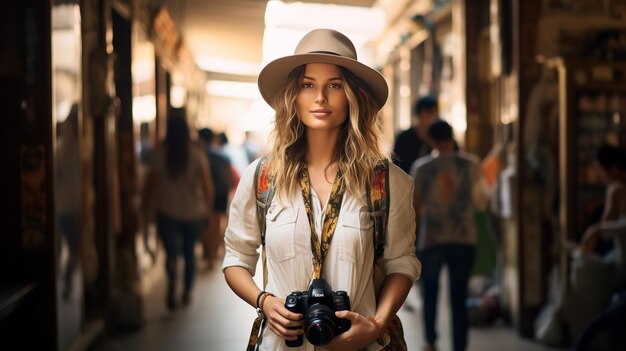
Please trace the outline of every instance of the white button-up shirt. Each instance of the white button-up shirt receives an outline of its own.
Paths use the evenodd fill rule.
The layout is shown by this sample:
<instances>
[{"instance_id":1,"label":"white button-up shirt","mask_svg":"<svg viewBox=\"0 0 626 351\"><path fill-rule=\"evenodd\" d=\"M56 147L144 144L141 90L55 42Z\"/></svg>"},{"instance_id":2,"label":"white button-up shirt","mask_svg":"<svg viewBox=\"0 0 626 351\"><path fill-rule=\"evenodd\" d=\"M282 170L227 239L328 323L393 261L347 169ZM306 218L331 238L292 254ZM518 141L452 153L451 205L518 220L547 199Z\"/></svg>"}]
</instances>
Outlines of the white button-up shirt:
<instances>
[{"instance_id":1,"label":"white button-up shirt","mask_svg":"<svg viewBox=\"0 0 626 351\"><path fill-rule=\"evenodd\" d=\"M365 189L360 196L356 197L345 194L343 200L335 232L322 268L322 274L333 291L343 290L348 293L351 310L365 316L376 315L376 302L373 275L374 258L373 221L368 213ZM301 192L297 191L289 198L274 197L267 213L265 242L266 246L268 279L265 290L284 300L292 291L306 291L312 276L312 254L310 240L311 232ZM395 165L390 164L389 177L389 217L384 254L386 273L402 273L414 282L419 276L421 266L415 255L415 213L412 206L413 180ZM244 171L230 208L228 225L225 235L225 254L223 269L232 266L242 266L254 276L258 259L261 237L257 218L254 179L257 160ZM265 327L260 350L314 350L314 346L304 340L302 347L294 348L286 347L284 340ZM313 214L317 235L320 236L325 209L321 208L319 199L311 188ZM368 346L366 350L381 350L380 346L375 342Z\"/></svg>"}]
</instances>

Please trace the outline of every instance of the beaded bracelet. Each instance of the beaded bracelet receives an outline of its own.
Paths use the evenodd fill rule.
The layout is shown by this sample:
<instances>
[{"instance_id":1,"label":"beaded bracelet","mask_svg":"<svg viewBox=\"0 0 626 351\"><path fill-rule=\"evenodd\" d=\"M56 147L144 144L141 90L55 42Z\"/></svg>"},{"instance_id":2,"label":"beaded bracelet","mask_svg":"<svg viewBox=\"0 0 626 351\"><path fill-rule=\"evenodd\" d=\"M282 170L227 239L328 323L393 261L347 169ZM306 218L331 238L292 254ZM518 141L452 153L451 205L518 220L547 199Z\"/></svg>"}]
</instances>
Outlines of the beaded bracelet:
<instances>
[{"instance_id":1,"label":"beaded bracelet","mask_svg":"<svg viewBox=\"0 0 626 351\"><path fill-rule=\"evenodd\" d=\"M267 292L263 291L260 291L256 298L256 308L260 308L259 307L260 298Z\"/></svg>"},{"instance_id":2,"label":"beaded bracelet","mask_svg":"<svg viewBox=\"0 0 626 351\"><path fill-rule=\"evenodd\" d=\"M262 312L263 311L263 307L265 300L268 296L272 296L274 297L275 295L271 293L267 292L266 292L261 296L260 300L258 309L259 308Z\"/></svg>"},{"instance_id":3,"label":"beaded bracelet","mask_svg":"<svg viewBox=\"0 0 626 351\"><path fill-rule=\"evenodd\" d=\"M380 325L372 316L368 316L367 319L370 320L375 327L379 335L376 341L380 346L384 346L385 345L385 341L384 334Z\"/></svg>"}]
</instances>

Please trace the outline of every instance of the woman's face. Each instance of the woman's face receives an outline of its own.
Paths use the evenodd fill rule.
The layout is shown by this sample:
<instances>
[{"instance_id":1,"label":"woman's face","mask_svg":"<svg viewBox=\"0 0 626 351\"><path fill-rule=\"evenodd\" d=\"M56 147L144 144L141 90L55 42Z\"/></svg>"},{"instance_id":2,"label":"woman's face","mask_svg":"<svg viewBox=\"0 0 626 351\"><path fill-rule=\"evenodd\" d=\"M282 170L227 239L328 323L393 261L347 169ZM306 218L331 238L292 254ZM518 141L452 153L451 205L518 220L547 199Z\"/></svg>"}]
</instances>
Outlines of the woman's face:
<instances>
[{"instance_id":1,"label":"woman's face","mask_svg":"<svg viewBox=\"0 0 626 351\"><path fill-rule=\"evenodd\" d=\"M302 84L296 98L296 103L297 115L305 126L310 129L319 130L335 130L340 128L347 118L348 110L348 102L344 88L344 84L338 66L333 64L319 63L312 63L306 65Z\"/></svg>"},{"instance_id":2,"label":"woman's face","mask_svg":"<svg viewBox=\"0 0 626 351\"><path fill-rule=\"evenodd\" d=\"M611 179L612 179L610 170L605 167L602 165L596 160L594 163L596 173L600 181L607 184L610 183Z\"/></svg>"}]
</instances>

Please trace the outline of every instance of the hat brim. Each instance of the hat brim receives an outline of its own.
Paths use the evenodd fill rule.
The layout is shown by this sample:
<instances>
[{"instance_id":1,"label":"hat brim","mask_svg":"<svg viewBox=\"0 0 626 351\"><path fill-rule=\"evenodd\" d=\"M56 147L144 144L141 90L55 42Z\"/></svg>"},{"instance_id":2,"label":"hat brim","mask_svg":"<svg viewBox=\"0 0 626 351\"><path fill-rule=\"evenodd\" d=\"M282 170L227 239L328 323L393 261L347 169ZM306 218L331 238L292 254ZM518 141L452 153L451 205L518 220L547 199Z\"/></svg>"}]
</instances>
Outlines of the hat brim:
<instances>
[{"instance_id":1,"label":"hat brim","mask_svg":"<svg viewBox=\"0 0 626 351\"><path fill-rule=\"evenodd\" d=\"M289 73L299 66L311 63L328 63L337 65L346 68L366 83L376 102L379 110L383 107L388 97L388 87L385 79L379 72L355 60L346 57L331 54L315 53L309 53L283 57L275 60L269 63L263 68L258 77L258 84L260 92L264 100L272 107L276 94L285 86Z\"/></svg>"}]
</instances>

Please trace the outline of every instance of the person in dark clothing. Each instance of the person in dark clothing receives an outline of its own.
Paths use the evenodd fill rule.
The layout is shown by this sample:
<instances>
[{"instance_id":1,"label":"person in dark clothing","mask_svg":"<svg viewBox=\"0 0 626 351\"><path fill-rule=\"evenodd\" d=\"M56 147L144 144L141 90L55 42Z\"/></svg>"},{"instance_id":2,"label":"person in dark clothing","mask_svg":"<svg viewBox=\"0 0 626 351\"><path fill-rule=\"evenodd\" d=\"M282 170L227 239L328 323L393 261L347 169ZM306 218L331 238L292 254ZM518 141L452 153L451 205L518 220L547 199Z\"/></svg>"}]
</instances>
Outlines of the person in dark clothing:
<instances>
[{"instance_id":1,"label":"person in dark clothing","mask_svg":"<svg viewBox=\"0 0 626 351\"><path fill-rule=\"evenodd\" d=\"M597 149L595 156L595 162L598 173L603 181L606 185L605 196L605 201L599 222L592 225L585 231L581 240L580 247L582 253L588 253L595 252L604 255L613 250L613 239L605 236L602 229L603 224L608 222L626 219L626 151L614 145L604 144Z\"/></svg>"},{"instance_id":2,"label":"person in dark clothing","mask_svg":"<svg viewBox=\"0 0 626 351\"><path fill-rule=\"evenodd\" d=\"M396 164L408 174L413 163L417 158L427 155L432 149L428 138L427 131L430 125L439 118L438 100L430 96L426 96L419 99L416 103L413 110L412 126L408 129L401 132L396 137L393 151L394 153L393 162Z\"/></svg>"},{"instance_id":3,"label":"person in dark clothing","mask_svg":"<svg viewBox=\"0 0 626 351\"><path fill-rule=\"evenodd\" d=\"M143 189L143 199L144 213L154 213L156 217L156 227L166 253L167 290L166 301L167 309L174 310L177 306L175 295L177 286L179 250L182 251L185 264L184 279L184 292L182 296L182 305L188 305L191 301L192 290L194 285L196 268L195 245L211 216L214 198L214 189L206 156L191 140L185 108L171 109L168 113L166 135L164 142L154 151Z\"/></svg>"},{"instance_id":4,"label":"person in dark clothing","mask_svg":"<svg viewBox=\"0 0 626 351\"><path fill-rule=\"evenodd\" d=\"M575 341L573 350L578 351L599 351L622 350L626 349L626 335L623 330L626 330L626 287L621 287L623 288L614 294L611 304L603 312L598 315L587 325L583 331Z\"/></svg>"},{"instance_id":5,"label":"person in dark clothing","mask_svg":"<svg viewBox=\"0 0 626 351\"><path fill-rule=\"evenodd\" d=\"M216 191L215 193L214 210L217 212L226 212L228 202L228 198L230 191L233 186L230 171L231 162L229 158L220 152L214 149L215 135L211 129L207 128L203 128L198 133L199 137L205 144L207 154Z\"/></svg>"},{"instance_id":6,"label":"person in dark clothing","mask_svg":"<svg viewBox=\"0 0 626 351\"><path fill-rule=\"evenodd\" d=\"M204 144L209 164L215 190L214 205L214 217L204 234L202 240L204 252L204 256L210 264L216 257L222 241L223 233L221 222L225 221L228 205L230 193L234 185L231 169L232 165L230 159L220 151L216 150L216 145L219 145L219 138L210 128L203 128L198 133L199 138Z\"/></svg>"},{"instance_id":7,"label":"person in dark clothing","mask_svg":"<svg viewBox=\"0 0 626 351\"><path fill-rule=\"evenodd\" d=\"M446 266L449 283L450 307L452 323L453 351L465 351L468 345L469 328L466 304L469 279L476 251L477 235L474 215L476 211L484 211L487 205L488 199L478 157L459 150L455 143L451 126L442 119L433 123L427 131L436 151L415 161L410 171L415 183L413 207L416 213L417 245L417 256L423 264L420 288L423 300L423 324L426 344L423 351L435 351L438 337L437 324L437 303L439 296L439 284L442 269Z\"/></svg>"}]
</instances>

